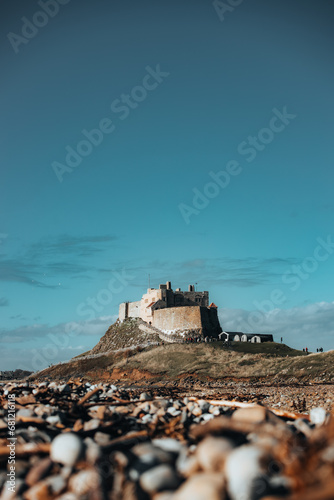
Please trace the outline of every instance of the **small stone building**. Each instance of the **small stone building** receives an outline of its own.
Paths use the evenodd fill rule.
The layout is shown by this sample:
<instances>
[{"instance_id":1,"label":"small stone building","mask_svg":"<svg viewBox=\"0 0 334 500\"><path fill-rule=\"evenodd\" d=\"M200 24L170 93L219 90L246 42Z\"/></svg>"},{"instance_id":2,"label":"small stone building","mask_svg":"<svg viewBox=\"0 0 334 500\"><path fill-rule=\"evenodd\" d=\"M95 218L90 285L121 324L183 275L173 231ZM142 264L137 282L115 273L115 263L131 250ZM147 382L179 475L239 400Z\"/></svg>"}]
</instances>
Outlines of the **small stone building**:
<instances>
[{"instance_id":1,"label":"small stone building","mask_svg":"<svg viewBox=\"0 0 334 500\"><path fill-rule=\"evenodd\" d=\"M272 334L267 334L249 333L245 334L241 332L227 332L224 331L219 335L219 339L224 341L245 342L259 343L264 342L273 342L274 340Z\"/></svg>"}]
</instances>

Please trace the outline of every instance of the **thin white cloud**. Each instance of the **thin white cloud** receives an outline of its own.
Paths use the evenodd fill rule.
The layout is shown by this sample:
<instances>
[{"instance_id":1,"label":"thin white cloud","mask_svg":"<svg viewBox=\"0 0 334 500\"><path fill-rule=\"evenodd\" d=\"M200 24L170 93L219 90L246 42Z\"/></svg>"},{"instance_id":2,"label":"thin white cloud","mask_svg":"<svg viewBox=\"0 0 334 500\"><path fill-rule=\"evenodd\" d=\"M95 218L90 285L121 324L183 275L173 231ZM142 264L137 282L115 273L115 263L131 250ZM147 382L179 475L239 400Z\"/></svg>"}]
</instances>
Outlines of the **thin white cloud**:
<instances>
[{"instance_id":1,"label":"thin white cloud","mask_svg":"<svg viewBox=\"0 0 334 500\"><path fill-rule=\"evenodd\" d=\"M76 321L57 324L59 325L50 326L46 324L39 324L27 325L13 329L0 329L0 343L11 343L44 339L48 339L49 335L56 336L62 336L67 333L75 332L77 337L78 335L83 336L103 335L108 327L117 319L117 315L113 315L109 316L104 316L91 320L78 322Z\"/></svg>"},{"instance_id":2,"label":"thin white cloud","mask_svg":"<svg viewBox=\"0 0 334 500\"><path fill-rule=\"evenodd\" d=\"M300 348L307 347L314 350L318 347L322 347L327 350L334 348L334 302L319 302L301 307L297 307L289 309L276 309L267 312L261 311L249 311L242 309L222 309L219 314L221 324L224 330L229 331L241 331L247 333L273 333L275 341L280 342L280 338L283 337L284 342L294 347Z\"/></svg>"}]
</instances>

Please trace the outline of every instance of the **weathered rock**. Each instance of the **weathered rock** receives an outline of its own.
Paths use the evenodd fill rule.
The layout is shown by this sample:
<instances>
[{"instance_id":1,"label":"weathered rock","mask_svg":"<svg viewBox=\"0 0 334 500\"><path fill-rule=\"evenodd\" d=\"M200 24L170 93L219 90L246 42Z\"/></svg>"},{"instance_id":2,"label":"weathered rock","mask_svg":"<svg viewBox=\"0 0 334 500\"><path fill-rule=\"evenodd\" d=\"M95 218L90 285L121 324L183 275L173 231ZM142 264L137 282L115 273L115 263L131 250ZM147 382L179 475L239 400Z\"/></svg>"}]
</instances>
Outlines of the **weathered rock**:
<instances>
[{"instance_id":1,"label":"weathered rock","mask_svg":"<svg viewBox=\"0 0 334 500\"><path fill-rule=\"evenodd\" d=\"M167 409L167 413L168 413L173 416L177 416L181 414L181 411L177 409L173 406Z\"/></svg>"},{"instance_id":2,"label":"weathered rock","mask_svg":"<svg viewBox=\"0 0 334 500\"><path fill-rule=\"evenodd\" d=\"M241 421L245 421L249 423L258 423L265 422L267 418L267 411L265 407L259 406L244 408L240 408L236 409L232 415L233 420Z\"/></svg>"},{"instance_id":3,"label":"weathered rock","mask_svg":"<svg viewBox=\"0 0 334 500\"><path fill-rule=\"evenodd\" d=\"M142 401L147 401L151 399L152 399L151 395L147 394L149 393L144 392L140 394L139 400Z\"/></svg>"},{"instance_id":4,"label":"weathered rock","mask_svg":"<svg viewBox=\"0 0 334 500\"><path fill-rule=\"evenodd\" d=\"M200 466L196 454L190 454L189 450L185 448L181 450L179 455L176 461L176 468L180 475L184 477L188 477L200 470Z\"/></svg>"},{"instance_id":5,"label":"weathered rock","mask_svg":"<svg viewBox=\"0 0 334 500\"><path fill-rule=\"evenodd\" d=\"M28 418L33 417L34 413L32 409L26 408L22 409L21 409L16 412L16 417L26 417Z\"/></svg>"},{"instance_id":6,"label":"weathered rock","mask_svg":"<svg viewBox=\"0 0 334 500\"><path fill-rule=\"evenodd\" d=\"M16 403L20 404L21 405L33 404L36 403L36 399L33 395L29 394L24 395L26 396L18 397L16 399Z\"/></svg>"},{"instance_id":7,"label":"weathered rock","mask_svg":"<svg viewBox=\"0 0 334 500\"><path fill-rule=\"evenodd\" d=\"M49 485L47 483L43 482L38 482L37 484L28 489L25 493L25 499L28 500L52 500L54 497L50 491Z\"/></svg>"},{"instance_id":8,"label":"weathered rock","mask_svg":"<svg viewBox=\"0 0 334 500\"><path fill-rule=\"evenodd\" d=\"M61 423L61 419L59 415L50 415L52 416L48 416L46 419L47 422L52 425L60 424Z\"/></svg>"},{"instance_id":9,"label":"weathered rock","mask_svg":"<svg viewBox=\"0 0 334 500\"><path fill-rule=\"evenodd\" d=\"M99 431L95 433L94 438L95 442L100 446L105 446L109 444L111 440L110 435Z\"/></svg>"},{"instance_id":10,"label":"weathered rock","mask_svg":"<svg viewBox=\"0 0 334 500\"><path fill-rule=\"evenodd\" d=\"M199 406L203 413L209 412L208 411L210 407L210 403L206 402L208 401L203 400L199 400L198 403Z\"/></svg>"},{"instance_id":11,"label":"weathered rock","mask_svg":"<svg viewBox=\"0 0 334 500\"><path fill-rule=\"evenodd\" d=\"M102 457L102 452L100 446L92 439L88 437L84 441L85 447L86 445L85 455L86 459L90 464L94 465L97 463L98 459Z\"/></svg>"},{"instance_id":12,"label":"weathered rock","mask_svg":"<svg viewBox=\"0 0 334 500\"><path fill-rule=\"evenodd\" d=\"M94 419L96 418L92 419L87 422L85 422L83 427L84 431L87 431L94 430L100 427L100 423L101 423L99 419Z\"/></svg>"},{"instance_id":13,"label":"weathered rock","mask_svg":"<svg viewBox=\"0 0 334 500\"><path fill-rule=\"evenodd\" d=\"M96 470L87 469L89 470L84 470L72 476L69 481L69 489L76 493L79 496L87 494L88 492L93 491L100 487L101 483L101 479L99 475Z\"/></svg>"},{"instance_id":14,"label":"weathered rock","mask_svg":"<svg viewBox=\"0 0 334 500\"><path fill-rule=\"evenodd\" d=\"M71 387L67 384L62 384L64 385L60 385L58 389L60 393L70 393L71 391Z\"/></svg>"},{"instance_id":15,"label":"weathered rock","mask_svg":"<svg viewBox=\"0 0 334 500\"><path fill-rule=\"evenodd\" d=\"M192 410L192 414L196 417L197 417L201 416L203 412L202 411L198 406L195 406Z\"/></svg>"},{"instance_id":16,"label":"weathered rock","mask_svg":"<svg viewBox=\"0 0 334 500\"><path fill-rule=\"evenodd\" d=\"M49 473L51 469L53 464L50 458L48 457L38 461L35 466L31 468L27 475L24 481L28 484L26 485L32 486L42 479Z\"/></svg>"},{"instance_id":17,"label":"weathered rock","mask_svg":"<svg viewBox=\"0 0 334 500\"><path fill-rule=\"evenodd\" d=\"M142 423L145 424L149 423L150 422L153 420L153 416L149 414L147 414L143 416L142 419Z\"/></svg>"}]
</instances>

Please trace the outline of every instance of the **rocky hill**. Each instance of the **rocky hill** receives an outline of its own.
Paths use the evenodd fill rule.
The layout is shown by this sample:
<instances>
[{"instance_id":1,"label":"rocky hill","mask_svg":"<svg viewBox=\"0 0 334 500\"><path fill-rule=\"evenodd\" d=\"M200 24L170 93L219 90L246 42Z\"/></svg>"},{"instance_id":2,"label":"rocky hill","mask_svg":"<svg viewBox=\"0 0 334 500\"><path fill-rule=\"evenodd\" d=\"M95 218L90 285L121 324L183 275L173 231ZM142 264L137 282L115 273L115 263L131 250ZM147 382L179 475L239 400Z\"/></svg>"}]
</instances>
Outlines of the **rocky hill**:
<instances>
[{"instance_id":1,"label":"rocky hill","mask_svg":"<svg viewBox=\"0 0 334 500\"><path fill-rule=\"evenodd\" d=\"M158 334L156 330L148 325L143 321L139 319L131 319L131 318L121 322L118 320L112 325L109 328L105 334L94 348L86 354L97 354L106 353L110 351L117 351L123 349L141 346L147 346L151 344L155 344L161 342Z\"/></svg>"}]
</instances>

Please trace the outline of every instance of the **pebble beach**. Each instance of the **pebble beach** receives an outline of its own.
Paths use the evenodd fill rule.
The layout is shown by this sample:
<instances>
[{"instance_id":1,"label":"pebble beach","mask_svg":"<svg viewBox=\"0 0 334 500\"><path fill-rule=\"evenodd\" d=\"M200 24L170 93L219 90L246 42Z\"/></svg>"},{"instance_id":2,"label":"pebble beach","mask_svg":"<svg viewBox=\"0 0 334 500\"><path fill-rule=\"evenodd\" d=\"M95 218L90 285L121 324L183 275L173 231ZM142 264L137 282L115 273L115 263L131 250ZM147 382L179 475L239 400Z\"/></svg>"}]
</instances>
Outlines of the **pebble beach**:
<instances>
[{"instance_id":1,"label":"pebble beach","mask_svg":"<svg viewBox=\"0 0 334 500\"><path fill-rule=\"evenodd\" d=\"M0 483L1 499L52 500L265 500L283 499L294 500L329 500L334 498L334 421L332 412L333 386L297 388L287 389L280 394L273 388L242 389L242 385L226 388L223 395L213 390L182 391L178 389L158 388L146 389L118 386L107 382L96 384L82 380L44 381L3 382L0 387L1 410L0 417L0 458L1 464Z\"/></svg>"}]
</instances>

